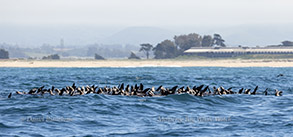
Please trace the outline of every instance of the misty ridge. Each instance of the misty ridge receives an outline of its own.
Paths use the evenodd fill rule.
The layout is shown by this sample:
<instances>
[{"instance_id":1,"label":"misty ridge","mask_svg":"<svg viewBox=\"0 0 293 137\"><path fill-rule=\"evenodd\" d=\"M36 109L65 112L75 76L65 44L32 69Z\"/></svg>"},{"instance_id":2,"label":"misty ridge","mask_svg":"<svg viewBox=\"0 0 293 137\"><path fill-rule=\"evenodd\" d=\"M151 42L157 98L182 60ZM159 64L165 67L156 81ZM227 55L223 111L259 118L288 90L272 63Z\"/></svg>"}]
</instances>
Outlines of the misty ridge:
<instances>
[{"instance_id":1,"label":"misty ridge","mask_svg":"<svg viewBox=\"0 0 293 137\"><path fill-rule=\"evenodd\" d=\"M115 28L115 27L110 28L80 27L48 27L24 27L2 26L0 34L0 48L9 51L9 58L30 58L41 59L42 57L54 54L58 54L64 58L93 58L97 54L105 58L113 59L124 58L128 58L133 53L141 58L146 58L145 53L139 51L140 49L140 44L148 43L154 46L154 47L165 40L173 40L174 36L185 35L193 33L199 34L202 37L206 35L212 35L219 31L227 46L232 47L241 45L244 46L257 46L280 45L282 41L289 40L293 40L292 31L293 33L293 28L287 24L282 25L254 25L234 26L212 27L176 28L169 28L165 29L157 27L128 27L124 29ZM154 58L153 51L150 51L150 57Z\"/></svg>"}]
</instances>

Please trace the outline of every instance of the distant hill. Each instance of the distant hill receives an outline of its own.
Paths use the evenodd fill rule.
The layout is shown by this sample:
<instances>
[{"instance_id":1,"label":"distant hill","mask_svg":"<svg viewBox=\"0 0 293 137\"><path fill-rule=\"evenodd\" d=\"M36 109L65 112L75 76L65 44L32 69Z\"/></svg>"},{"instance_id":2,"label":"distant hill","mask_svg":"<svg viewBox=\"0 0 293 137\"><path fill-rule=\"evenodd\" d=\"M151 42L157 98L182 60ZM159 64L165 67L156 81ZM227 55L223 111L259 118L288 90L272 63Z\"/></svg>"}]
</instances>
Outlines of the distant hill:
<instances>
[{"instance_id":1,"label":"distant hill","mask_svg":"<svg viewBox=\"0 0 293 137\"><path fill-rule=\"evenodd\" d=\"M201 25L185 26L161 28L157 27L130 27L122 29L124 27L110 26L105 27L101 26L26 26L4 25L0 25L0 43L6 43L23 47L40 47L45 43L54 46L58 46L60 43L60 39L64 39L65 46L85 46L91 44L113 44L126 45L128 44L137 46L142 43L150 43L154 45L166 39L172 40L175 35L194 33L197 33L201 35L212 35L215 33L221 34L221 35L225 41L226 45L231 46L245 45L250 46L254 46L258 45L260 46L281 44L282 41L287 40L293 41L293 30L292 23L286 24L260 24L250 25L246 24L242 25L227 25L209 26Z\"/></svg>"},{"instance_id":2,"label":"distant hill","mask_svg":"<svg viewBox=\"0 0 293 137\"><path fill-rule=\"evenodd\" d=\"M138 45L142 43L149 43L154 45L166 39L173 39L176 33L171 31L159 28L153 27L128 27L110 36L103 40L102 41L101 43L110 44L133 44Z\"/></svg>"},{"instance_id":3,"label":"distant hill","mask_svg":"<svg viewBox=\"0 0 293 137\"><path fill-rule=\"evenodd\" d=\"M230 46L246 45L247 46L257 46L276 45L281 44L282 41L287 40L293 40L293 29L292 25L288 24L278 25L262 24L264 25L247 25L233 26L224 28L214 29L214 31L209 32L205 32L209 34L214 32L215 32L221 34L222 36L225 40L227 45Z\"/></svg>"}]
</instances>

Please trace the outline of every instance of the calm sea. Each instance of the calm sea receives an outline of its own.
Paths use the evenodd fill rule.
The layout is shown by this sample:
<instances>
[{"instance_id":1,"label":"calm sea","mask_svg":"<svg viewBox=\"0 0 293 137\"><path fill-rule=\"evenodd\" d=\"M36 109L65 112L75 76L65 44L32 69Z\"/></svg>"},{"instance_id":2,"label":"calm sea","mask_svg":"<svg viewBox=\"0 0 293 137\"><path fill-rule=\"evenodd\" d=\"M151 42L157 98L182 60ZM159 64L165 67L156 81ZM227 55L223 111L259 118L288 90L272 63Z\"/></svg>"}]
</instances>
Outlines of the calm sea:
<instances>
[{"instance_id":1,"label":"calm sea","mask_svg":"<svg viewBox=\"0 0 293 137\"><path fill-rule=\"evenodd\" d=\"M141 68L0 68L0 136L135 136L215 136L293 136L293 68L232 68L210 67L143 67ZM93 85L104 86L116 86L121 83L130 84L142 83L147 87L164 85L166 87L171 87L176 85L183 86L191 86L203 84L213 86L222 86L226 88L233 87L237 92L241 87L248 88L253 88L258 85L259 87L259 92L263 92L267 87L272 94L274 89L278 89L283 91L283 96L279 97L274 96L254 95L235 95L215 96L197 97L185 94L160 97L137 97L115 96L92 94L81 96L23 96L13 94L11 99L6 98L10 92L21 91L27 91L32 88L44 85L49 88L53 85L58 88L75 83L79 86ZM281 73L285 76L276 77Z\"/></svg>"}]
</instances>

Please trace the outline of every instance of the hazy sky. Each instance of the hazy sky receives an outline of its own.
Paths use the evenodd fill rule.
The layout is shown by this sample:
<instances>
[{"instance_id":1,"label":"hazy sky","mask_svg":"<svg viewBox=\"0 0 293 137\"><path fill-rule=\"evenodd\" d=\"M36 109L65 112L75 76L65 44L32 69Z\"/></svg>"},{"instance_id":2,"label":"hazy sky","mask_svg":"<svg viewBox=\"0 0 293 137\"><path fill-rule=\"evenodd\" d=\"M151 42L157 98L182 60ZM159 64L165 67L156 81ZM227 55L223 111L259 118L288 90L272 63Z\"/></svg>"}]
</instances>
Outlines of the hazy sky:
<instances>
[{"instance_id":1,"label":"hazy sky","mask_svg":"<svg viewBox=\"0 0 293 137\"><path fill-rule=\"evenodd\" d=\"M1 24L16 24L35 25L74 24L97 25L140 26L144 25L151 26L179 26L183 25L222 24L231 24L276 23L292 23L293 4L293 0L0 0L0 18Z\"/></svg>"},{"instance_id":2,"label":"hazy sky","mask_svg":"<svg viewBox=\"0 0 293 137\"><path fill-rule=\"evenodd\" d=\"M263 24L293 24L292 14L293 15L293 0L0 0L0 27L7 26L68 26L72 25L85 26L110 27L117 27L121 29L126 27L137 26L150 26L168 28L177 28L192 27L203 28L222 26L229 26Z\"/></svg>"}]
</instances>

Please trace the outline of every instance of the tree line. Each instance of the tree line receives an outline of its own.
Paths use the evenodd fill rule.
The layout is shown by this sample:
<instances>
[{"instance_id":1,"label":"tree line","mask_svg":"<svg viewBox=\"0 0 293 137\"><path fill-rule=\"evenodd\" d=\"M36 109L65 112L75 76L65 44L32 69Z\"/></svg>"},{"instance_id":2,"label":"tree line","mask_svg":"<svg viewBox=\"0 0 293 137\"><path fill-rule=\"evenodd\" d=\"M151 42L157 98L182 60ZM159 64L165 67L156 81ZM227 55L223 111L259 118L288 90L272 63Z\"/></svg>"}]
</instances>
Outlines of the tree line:
<instances>
[{"instance_id":1,"label":"tree line","mask_svg":"<svg viewBox=\"0 0 293 137\"><path fill-rule=\"evenodd\" d=\"M159 43L154 47L151 44L147 43L141 44L140 52L144 52L146 55L147 59L149 59L149 55L152 49L152 52L153 50L155 57L153 58L157 59L161 59L174 58L178 56L183 55L184 51L189 49L192 47L210 47L218 45L216 46L226 47L225 43L224 45L225 40L218 34L214 34L213 36L209 35L200 36L200 35L195 33L191 33L187 35L184 35L174 36L174 40L165 40Z\"/></svg>"}]
</instances>

